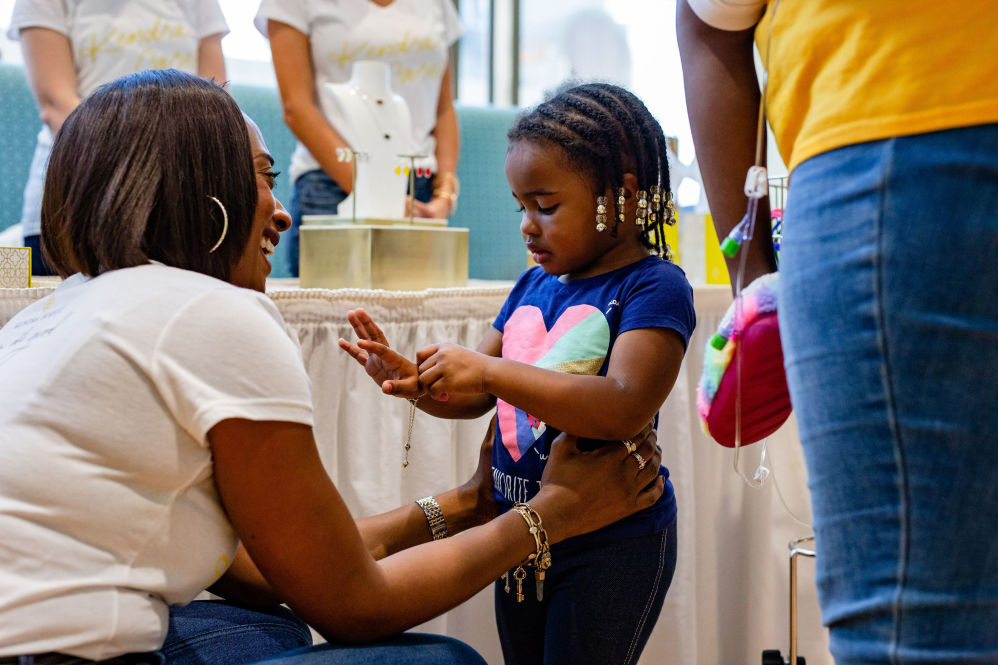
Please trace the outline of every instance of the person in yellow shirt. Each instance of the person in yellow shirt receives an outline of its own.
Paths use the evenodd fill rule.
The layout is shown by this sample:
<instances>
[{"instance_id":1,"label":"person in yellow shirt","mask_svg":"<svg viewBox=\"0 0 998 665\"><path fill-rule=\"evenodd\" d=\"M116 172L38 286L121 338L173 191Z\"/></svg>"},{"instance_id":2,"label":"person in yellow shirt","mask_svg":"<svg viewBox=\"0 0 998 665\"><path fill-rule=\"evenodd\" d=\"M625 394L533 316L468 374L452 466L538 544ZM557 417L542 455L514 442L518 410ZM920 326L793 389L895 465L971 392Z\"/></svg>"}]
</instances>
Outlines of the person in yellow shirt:
<instances>
[{"instance_id":1,"label":"person in yellow shirt","mask_svg":"<svg viewBox=\"0 0 998 665\"><path fill-rule=\"evenodd\" d=\"M998 373L998 144L998 80L993 65L998 3L813 1L678 0L677 27L694 142L718 236L724 238L747 210L743 185L749 167L756 163L757 123L760 98L790 176L780 256L779 318L787 376L806 459L813 506L819 600L837 665L998 662L998 469L993 462L998 444L998 415L990 389ZM748 252L744 283L777 269L767 233L756 232ZM761 87L752 58L756 45L766 74ZM764 198L756 219L768 224L769 208Z\"/></svg>"}]
</instances>

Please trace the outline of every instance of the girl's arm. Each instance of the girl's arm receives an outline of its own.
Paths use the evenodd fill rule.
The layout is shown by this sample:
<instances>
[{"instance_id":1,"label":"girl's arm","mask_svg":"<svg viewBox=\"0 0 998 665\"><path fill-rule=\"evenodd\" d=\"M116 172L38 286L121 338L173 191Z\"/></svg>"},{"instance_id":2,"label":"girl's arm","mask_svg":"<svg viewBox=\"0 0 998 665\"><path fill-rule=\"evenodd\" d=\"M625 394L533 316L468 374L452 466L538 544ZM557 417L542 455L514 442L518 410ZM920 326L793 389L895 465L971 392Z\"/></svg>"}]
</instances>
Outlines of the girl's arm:
<instances>
[{"instance_id":1,"label":"girl's arm","mask_svg":"<svg viewBox=\"0 0 998 665\"><path fill-rule=\"evenodd\" d=\"M460 395L446 401L432 400L420 384L416 364L391 349L384 333L363 309L348 311L347 317L359 340L355 345L341 338L337 344L357 361L380 387L385 394L408 399L417 399L416 406L427 413L438 417L456 419L475 418L485 414L495 406L495 397L486 393ZM478 348L479 353L497 357L501 351L502 333L490 327Z\"/></svg>"},{"instance_id":2,"label":"girl's arm","mask_svg":"<svg viewBox=\"0 0 998 665\"><path fill-rule=\"evenodd\" d=\"M19 35L28 81L38 106L41 120L50 130L53 136L58 132L66 118L80 102L77 90L76 74L71 42L65 34L46 28L32 27L19 30Z\"/></svg>"},{"instance_id":3,"label":"girl's arm","mask_svg":"<svg viewBox=\"0 0 998 665\"><path fill-rule=\"evenodd\" d=\"M197 74L205 79L213 79L220 84L227 83L225 63L221 43L223 34L217 33L203 38L199 41Z\"/></svg>"},{"instance_id":4,"label":"girl's arm","mask_svg":"<svg viewBox=\"0 0 998 665\"><path fill-rule=\"evenodd\" d=\"M348 194L352 186L350 164L338 161L336 157L336 147L347 147L347 143L324 117L319 105L308 36L289 25L275 20L268 20L268 32L274 67L283 109L283 119L296 138L301 141L327 174Z\"/></svg>"},{"instance_id":5,"label":"girl's arm","mask_svg":"<svg viewBox=\"0 0 998 665\"><path fill-rule=\"evenodd\" d=\"M436 148L437 174L433 198L427 203L415 201L415 215L422 217L447 218L453 211L453 200L457 193L454 189L455 181L451 178L456 175L460 143L458 119L453 103L451 66L449 59L441 83L437 107L436 123L433 133L436 139Z\"/></svg>"},{"instance_id":6,"label":"girl's arm","mask_svg":"<svg viewBox=\"0 0 998 665\"><path fill-rule=\"evenodd\" d=\"M644 328L627 331L619 335L613 346L606 377L570 374L479 353L451 344L434 345L418 352L419 380L433 398L442 400L461 399L467 394L489 393L527 412L555 428L578 436L610 440L633 438L655 415L668 395L678 375L684 354L683 340L677 332L663 328Z\"/></svg>"},{"instance_id":7,"label":"girl's arm","mask_svg":"<svg viewBox=\"0 0 998 665\"><path fill-rule=\"evenodd\" d=\"M276 592L304 620L330 641L362 642L401 632L461 603L532 553L536 545L521 516L512 512L450 538L428 542L376 561L337 491L322 466L310 427L301 424L230 419L220 422L208 433L214 457L215 479L224 508L253 562ZM540 492L532 500L552 543L595 529L655 503L665 483L657 477L659 456L647 449L651 463L639 470L620 445L587 453L580 453L571 438L563 436L553 445Z\"/></svg>"}]
</instances>

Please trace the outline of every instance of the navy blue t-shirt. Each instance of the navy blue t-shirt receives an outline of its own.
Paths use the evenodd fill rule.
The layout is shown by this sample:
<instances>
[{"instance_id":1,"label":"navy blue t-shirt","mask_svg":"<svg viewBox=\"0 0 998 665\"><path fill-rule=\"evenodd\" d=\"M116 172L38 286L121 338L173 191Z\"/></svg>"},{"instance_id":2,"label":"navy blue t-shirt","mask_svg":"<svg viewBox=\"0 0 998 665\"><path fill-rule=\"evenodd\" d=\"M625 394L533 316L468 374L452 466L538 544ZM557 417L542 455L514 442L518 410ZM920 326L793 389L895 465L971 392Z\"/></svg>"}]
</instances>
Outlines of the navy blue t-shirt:
<instances>
[{"instance_id":1,"label":"navy blue t-shirt","mask_svg":"<svg viewBox=\"0 0 998 665\"><path fill-rule=\"evenodd\" d=\"M593 277L563 282L536 266L521 274L493 325L503 334L502 357L540 367L575 374L605 376L616 337L627 330L646 328L669 328L679 333L686 345L695 325L692 289L680 267L651 255L625 267ZM510 509L515 501L527 501L536 494L552 440L560 433L528 413L497 398L497 425L493 453L494 496L501 512ZM666 477L666 491L656 505L596 532L566 541L562 544L589 544L622 537L644 535L665 528L676 518L676 504L667 468L659 472ZM607 442L586 440L579 445L599 446Z\"/></svg>"}]
</instances>

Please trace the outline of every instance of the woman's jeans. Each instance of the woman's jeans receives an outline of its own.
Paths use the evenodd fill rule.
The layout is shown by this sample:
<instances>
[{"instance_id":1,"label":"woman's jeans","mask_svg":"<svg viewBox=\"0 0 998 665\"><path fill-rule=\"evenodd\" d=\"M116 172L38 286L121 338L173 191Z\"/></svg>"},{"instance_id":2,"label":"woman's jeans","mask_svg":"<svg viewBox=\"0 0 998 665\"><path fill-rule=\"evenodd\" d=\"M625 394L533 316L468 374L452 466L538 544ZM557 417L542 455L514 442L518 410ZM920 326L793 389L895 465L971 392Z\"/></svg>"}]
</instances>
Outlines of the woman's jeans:
<instances>
[{"instance_id":1,"label":"woman's jeans","mask_svg":"<svg viewBox=\"0 0 998 665\"><path fill-rule=\"evenodd\" d=\"M161 650L144 654L130 654L106 661L101 661L101 665L242 665L264 661L269 665L379 665L385 663L401 665L486 665L484 660L468 645L448 637L407 633L366 645L343 645L323 644L312 646L312 638L308 626L286 608L278 606L265 609L250 609L220 601L196 601L182 607L171 607L168 632ZM36 657L24 657L20 665L88 665L94 662L60 654L46 654Z\"/></svg>"},{"instance_id":2,"label":"woman's jeans","mask_svg":"<svg viewBox=\"0 0 998 665\"><path fill-rule=\"evenodd\" d=\"M506 593L504 581L500 579L495 586L495 601L498 630L506 665L631 665L637 661L656 623L675 569L677 552L676 528L673 524L663 531L586 548L553 549L551 568L546 572L542 602L537 602L533 569L528 569L523 585L524 602L516 602L517 586L511 570L508 574L510 593Z\"/></svg>"},{"instance_id":3,"label":"woman's jeans","mask_svg":"<svg viewBox=\"0 0 998 665\"><path fill-rule=\"evenodd\" d=\"M794 171L785 216L781 261L780 324L788 378L808 470L814 517L818 595L837 665L896 663L998 663L998 314L998 124L877 141L837 149L805 161Z\"/></svg>"},{"instance_id":4,"label":"woman's jeans","mask_svg":"<svg viewBox=\"0 0 998 665\"><path fill-rule=\"evenodd\" d=\"M242 665L246 663L266 662L270 665L372 665L386 663L405 665L486 665L483 659L470 647L454 639L435 635L405 634L365 645L336 645L327 643L313 646L310 632L306 624L285 608L278 607L267 610L251 610L219 602L196 602L182 608L171 608L170 628L161 652L167 657L164 665Z\"/></svg>"},{"instance_id":5,"label":"woman's jeans","mask_svg":"<svg viewBox=\"0 0 998 665\"><path fill-rule=\"evenodd\" d=\"M339 204L346 198L347 194L335 181L322 170L312 170L301 175L294 182L289 208L292 224L282 241L288 243L288 265L292 277L299 277L300 237L300 229L303 215L333 215L337 214ZM432 195L433 177L415 177L415 199L427 203Z\"/></svg>"},{"instance_id":6,"label":"woman's jeans","mask_svg":"<svg viewBox=\"0 0 998 665\"><path fill-rule=\"evenodd\" d=\"M56 274L45 260L42 253L41 235L25 235L23 238L24 246L29 247L31 254L31 266L32 274L36 276L50 276Z\"/></svg>"}]
</instances>

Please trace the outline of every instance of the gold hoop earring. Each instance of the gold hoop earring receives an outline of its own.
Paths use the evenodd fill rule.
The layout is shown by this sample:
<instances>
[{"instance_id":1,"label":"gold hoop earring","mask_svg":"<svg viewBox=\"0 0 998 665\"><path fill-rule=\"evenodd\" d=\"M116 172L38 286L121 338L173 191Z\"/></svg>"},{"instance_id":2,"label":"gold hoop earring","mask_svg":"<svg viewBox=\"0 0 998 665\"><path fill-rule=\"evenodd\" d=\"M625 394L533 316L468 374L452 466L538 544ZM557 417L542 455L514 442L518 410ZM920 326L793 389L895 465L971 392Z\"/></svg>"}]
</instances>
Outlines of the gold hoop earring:
<instances>
[{"instance_id":1,"label":"gold hoop earring","mask_svg":"<svg viewBox=\"0 0 998 665\"><path fill-rule=\"evenodd\" d=\"M217 204L221 210L223 217L223 228L221 234L213 247L209 250L209 254L215 252L224 240L227 234L228 226L228 220L226 208L224 206L218 198L209 195L208 198Z\"/></svg>"}]
</instances>

